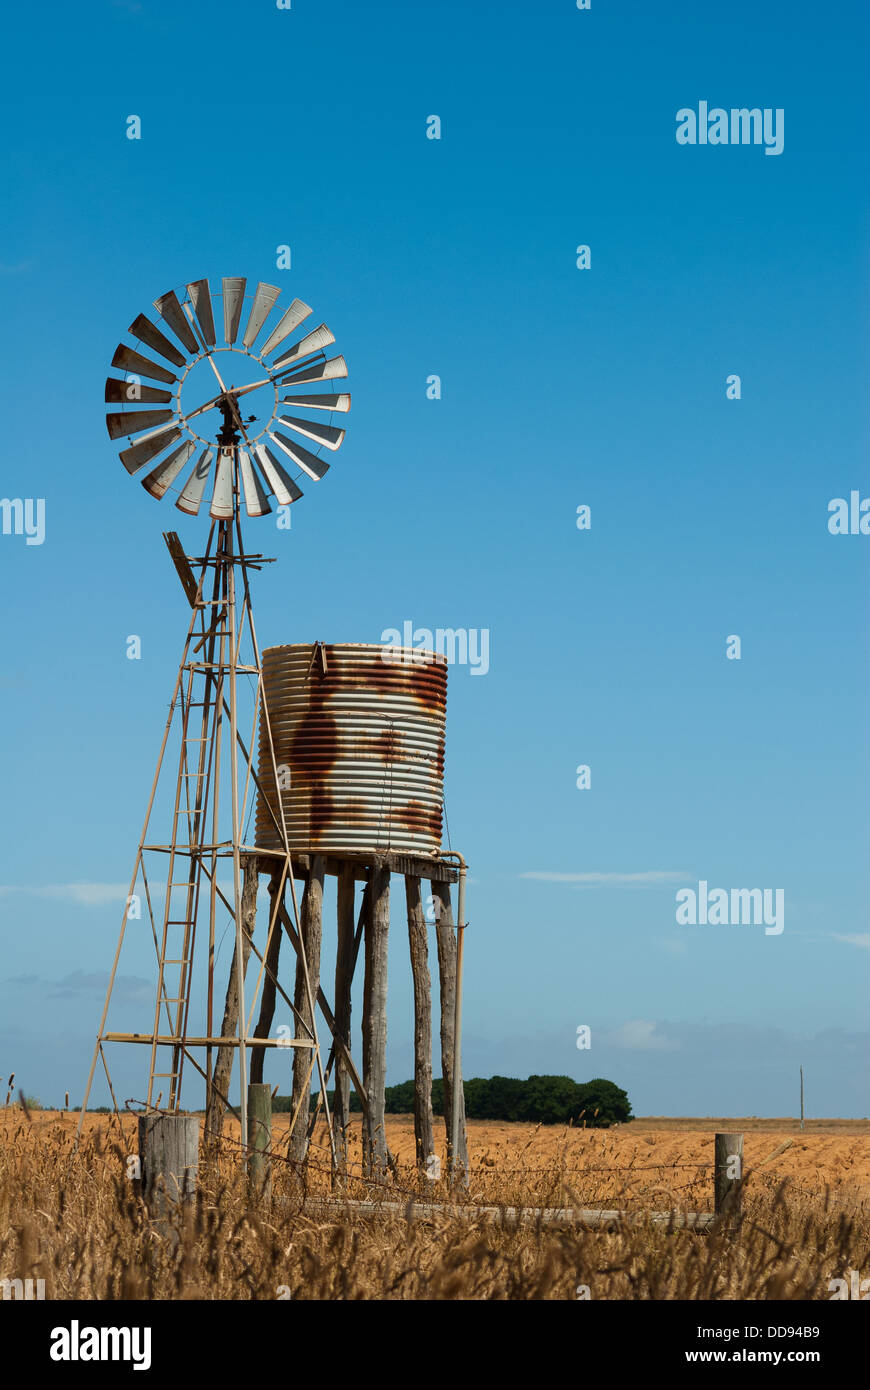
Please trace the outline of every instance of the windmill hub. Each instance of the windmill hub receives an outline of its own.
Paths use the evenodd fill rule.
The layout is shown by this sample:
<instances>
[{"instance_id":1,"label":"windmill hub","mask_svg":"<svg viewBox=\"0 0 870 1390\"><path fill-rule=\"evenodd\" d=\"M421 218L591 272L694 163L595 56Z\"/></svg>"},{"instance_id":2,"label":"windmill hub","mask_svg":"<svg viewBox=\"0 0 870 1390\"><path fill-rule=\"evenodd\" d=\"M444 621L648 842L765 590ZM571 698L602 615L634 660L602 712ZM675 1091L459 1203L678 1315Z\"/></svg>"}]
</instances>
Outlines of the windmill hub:
<instances>
[{"instance_id":1,"label":"windmill hub","mask_svg":"<svg viewBox=\"0 0 870 1390\"><path fill-rule=\"evenodd\" d=\"M209 359L198 359L192 364L181 385L178 398L180 419L189 420L189 431L202 446L213 445L222 426L225 411L229 410L238 434L236 442L251 448L262 442L268 443L267 430L282 408L278 387L270 381L263 384L265 369L255 358L234 351L215 354L215 360L226 389L221 392ZM238 427L241 420L247 431L247 442L243 438ZM256 421L257 430L250 430L246 427Z\"/></svg>"},{"instance_id":2,"label":"windmill hub","mask_svg":"<svg viewBox=\"0 0 870 1390\"><path fill-rule=\"evenodd\" d=\"M218 443L223 447L237 446L240 441L240 435L236 427L236 414L229 398L221 400L219 407L222 418L222 425L217 437Z\"/></svg>"}]
</instances>

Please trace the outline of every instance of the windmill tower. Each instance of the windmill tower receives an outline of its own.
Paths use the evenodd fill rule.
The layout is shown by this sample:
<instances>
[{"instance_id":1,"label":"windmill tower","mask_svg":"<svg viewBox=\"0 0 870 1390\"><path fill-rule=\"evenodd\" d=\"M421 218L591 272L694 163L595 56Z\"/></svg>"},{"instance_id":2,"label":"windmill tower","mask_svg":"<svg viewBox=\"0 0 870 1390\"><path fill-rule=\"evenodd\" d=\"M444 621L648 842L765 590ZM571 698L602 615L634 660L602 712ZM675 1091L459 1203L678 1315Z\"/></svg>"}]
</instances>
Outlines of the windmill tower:
<instances>
[{"instance_id":1,"label":"windmill tower","mask_svg":"<svg viewBox=\"0 0 870 1390\"><path fill-rule=\"evenodd\" d=\"M296 336L312 309L296 298L255 348L281 292L262 282L248 298L245 278L227 276L216 294L203 278L153 301L161 326L140 314L128 330L136 345L120 344L111 361L119 373L105 382L109 437L124 441L120 461L155 499L175 491L178 509L195 517L206 502L211 521L203 553L189 558L174 531L164 535L191 610L191 614L148 802L82 1106L81 1127L98 1065L102 1065L117 1110L107 1054L113 1044L139 1044L148 1059L146 1110L179 1111L185 1075L192 1072L204 1081L208 1124L219 1130L233 1064L238 1061L242 1150L247 1146L247 1083L252 1056L261 1076L263 1048L281 1045L307 1050L319 1076L325 1103L325 1084L287 832L280 809L275 828L282 851L269 861L272 887L289 887L296 930L288 926L308 988L307 1009L296 1011L295 1039L252 1036L251 1023L260 989L283 992L268 964L273 935L283 929L274 908L264 951L253 942L259 862L254 846L245 844L244 823L260 784L253 754L257 719L267 749L273 745L252 605L250 575L269 560L245 550L240 516L261 517L271 512L270 495L284 508L301 498L300 480L320 480L329 466L321 451L338 449L346 431L333 421L349 410L351 396L318 389L348 375L344 357L326 355L335 338L325 324ZM114 1032L107 1027L122 951L133 924L145 925L154 941L156 986L153 1009L139 1032ZM220 941L229 926L235 947L221 1024L217 1017L216 971ZM252 952L259 958L255 991L245 998L245 969ZM241 727L242 696L254 707L251 729ZM218 345L216 313L224 334Z\"/></svg>"},{"instance_id":2,"label":"windmill tower","mask_svg":"<svg viewBox=\"0 0 870 1390\"><path fill-rule=\"evenodd\" d=\"M195 517L206 504L211 522L203 553L188 557L175 532L163 533L191 612L148 803L82 1106L80 1132L98 1065L102 1065L117 1112L107 1053L116 1044L138 1044L148 1058L145 1113L178 1114L187 1077L205 1084L207 1135L220 1135L233 1070L238 1063L242 1151L248 1148L247 1082L262 1082L266 1048L294 1048L291 1152L305 1162L316 1117L308 1119L312 1076L319 1080L332 1172L346 1167L350 1082L363 1105L363 1163L371 1174L393 1163L385 1138L386 980L391 876L404 876L414 994L415 1137L418 1166L430 1176L437 1167L432 1124L431 1007L422 883L430 881L438 954L447 1154L452 1174L467 1167L460 1055L465 860L441 849L446 661L406 649L388 663L383 649L362 644L297 644L260 653L249 577L270 559L245 550L240 519L292 506L330 467L322 452L340 448L351 397L330 387L348 374L344 357L326 355L335 338L325 324L301 332L312 309L297 298L281 314L278 288L260 283L248 297L244 278L226 277L215 294L203 279L154 300L161 326L139 314L111 361L120 374L106 380L107 427L127 470L157 500L172 492L181 511ZM108 1023L122 950L135 924L154 940L154 1006L137 1031L112 1031ZM338 927L334 1008L329 1006L320 982L323 886L327 875L337 879ZM350 1049L351 984L358 956L364 955L363 1060L358 1071ZM286 934L297 956L293 999L278 980L279 945ZM268 875L269 915L265 944L254 937L259 874ZM222 1015L218 1021L220 947L228 935L234 946ZM277 995L292 1011L294 1037L271 1035ZM325 1067L319 1046L315 1003L332 1037ZM459 883L458 921L454 923L449 886ZM335 1116L330 1116L326 1084L335 1077ZM353 895L359 882L365 885L356 927ZM247 966L256 959L255 987L246 993ZM246 839L256 800L255 841ZM296 879L305 885L300 911ZM218 346L215 308L224 338Z\"/></svg>"}]
</instances>

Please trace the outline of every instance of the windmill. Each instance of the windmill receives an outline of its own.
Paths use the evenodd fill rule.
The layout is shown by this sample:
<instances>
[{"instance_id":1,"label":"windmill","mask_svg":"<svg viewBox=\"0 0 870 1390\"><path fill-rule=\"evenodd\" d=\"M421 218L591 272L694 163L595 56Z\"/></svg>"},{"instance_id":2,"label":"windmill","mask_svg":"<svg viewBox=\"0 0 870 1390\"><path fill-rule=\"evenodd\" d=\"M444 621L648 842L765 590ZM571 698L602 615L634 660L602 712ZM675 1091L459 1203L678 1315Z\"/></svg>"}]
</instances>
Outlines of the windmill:
<instances>
[{"instance_id":1,"label":"windmill","mask_svg":"<svg viewBox=\"0 0 870 1390\"><path fill-rule=\"evenodd\" d=\"M307 1016L296 1013L296 1038L275 1040L250 1033L259 988L282 989L269 970L269 947L257 952L247 920L256 905L258 862L243 838L248 799L260 790L253 752L257 719L278 780L248 576L270 560L243 547L241 513L260 518L271 512L270 496L284 509L302 497L301 482L321 480L330 465L321 452L338 450L346 432L335 420L350 410L350 396L328 388L348 374L343 356L327 356L335 338L325 324L304 331L312 309L297 298L281 313L278 288L260 282L250 296L243 277L224 277L218 292L203 278L157 297L153 316L138 315L114 353L105 391L108 436L122 443L120 461L154 499L176 494L175 507L193 517L207 504L211 524L202 554L188 558L175 531L163 534L192 611L148 802L82 1105L80 1130L99 1063L118 1111L106 1052L113 1043L140 1044L149 1058L145 1109L174 1113L180 1108L185 1069L191 1069L205 1081L207 1114L224 1111L233 1059L239 1059L241 1142L247 1148L248 1058L262 1076L263 1048L277 1045L308 1049L327 1099L287 832L281 802L272 814L279 846L270 863L273 883L290 890L296 932L287 926L308 985ZM108 1032L107 1023L125 938L133 921L147 921L155 946L156 987L153 1014L141 1032ZM217 1031L215 981L221 931L233 927L234 956L222 1025ZM252 951L260 958L259 978L247 1010L244 969ZM240 727L240 696L250 683L253 708L251 735ZM205 983L204 1016L198 1029L190 1010L202 1009L202 979ZM274 910L269 925L269 940L282 929ZM219 876L232 865L232 886ZM162 810L165 834L155 831Z\"/></svg>"}]
</instances>

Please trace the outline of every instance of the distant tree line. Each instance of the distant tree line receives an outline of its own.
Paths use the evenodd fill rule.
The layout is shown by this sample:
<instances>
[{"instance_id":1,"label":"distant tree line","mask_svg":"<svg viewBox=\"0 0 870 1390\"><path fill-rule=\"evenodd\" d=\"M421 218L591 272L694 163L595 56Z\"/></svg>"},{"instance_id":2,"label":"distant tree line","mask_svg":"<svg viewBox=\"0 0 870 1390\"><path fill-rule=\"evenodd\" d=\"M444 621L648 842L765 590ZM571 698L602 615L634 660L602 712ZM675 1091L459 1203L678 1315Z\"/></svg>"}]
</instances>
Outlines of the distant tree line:
<instances>
[{"instance_id":1,"label":"distant tree line","mask_svg":"<svg viewBox=\"0 0 870 1390\"><path fill-rule=\"evenodd\" d=\"M575 1124L598 1128L625 1122L633 1117L627 1093L611 1081L600 1077L581 1084L566 1076L534 1075L524 1080L509 1077L471 1078L464 1082L466 1114L469 1119L505 1120L549 1124ZM385 1110L391 1114L404 1114L414 1112L414 1083L410 1080L385 1089ZM432 1085L432 1104L435 1115L443 1115L444 1097L442 1078L436 1078ZM289 1096L276 1096L273 1101L273 1112L286 1112L292 1108ZM355 1091L350 1092L350 1111L360 1112L362 1108ZM331 1108L335 1092L327 1091ZM312 1109L316 1099L312 1095Z\"/></svg>"}]
</instances>

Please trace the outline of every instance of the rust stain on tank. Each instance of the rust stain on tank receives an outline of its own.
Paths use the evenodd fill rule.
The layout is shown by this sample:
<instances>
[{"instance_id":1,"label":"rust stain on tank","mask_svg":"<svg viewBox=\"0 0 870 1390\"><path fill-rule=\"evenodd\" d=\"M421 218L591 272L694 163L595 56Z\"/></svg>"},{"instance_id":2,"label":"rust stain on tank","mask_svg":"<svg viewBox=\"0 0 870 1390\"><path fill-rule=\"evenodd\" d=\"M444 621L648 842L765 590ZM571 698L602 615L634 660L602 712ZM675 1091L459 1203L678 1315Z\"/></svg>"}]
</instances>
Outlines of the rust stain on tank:
<instances>
[{"instance_id":1,"label":"rust stain on tank","mask_svg":"<svg viewBox=\"0 0 870 1390\"><path fill-rule=\"evenodd\" d=\"M329 648L326 648L326 673L314 662L307 678L305 688L309 698L309 709L290 744L289 759L292 786L304 788L310 799L311 842L316 843L319 834L331 824L333 816L333 802L324 777L337 761L340 744L337 721L327 712L326 705L332 683L330 676Z\"/></svg>"},{"instance_id":2,"label":"rust stain on tank","mask_svg":"<svg viewBox=\"0 0 870 1390\"><path fill-rule=\"evenodd\" d=\"M401 806L394 808L389 819L394 823L410 829L421 827L440 838L441 830L441 807L434 811L426 807L418 801L410 801Z\"/></svg>"},{"instance_id":3,"label":"rust stain on tank","mask_svg":"<svg viewBox=\"0 0 870 1390\"><path fill-rule=\"evenodd\" d=\"M402 735L394 729L389 729L376 737L362 740L358 745L360 753L367 754L388 765L393 763L403 756L402 749Z\"/></svg>"}]
</instances>

